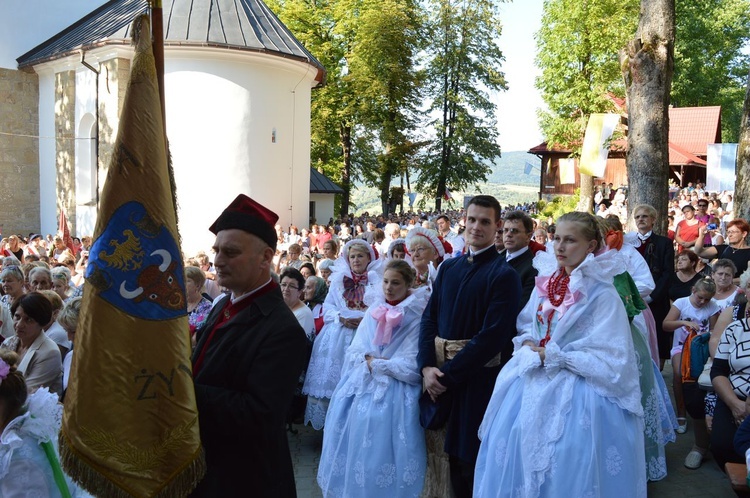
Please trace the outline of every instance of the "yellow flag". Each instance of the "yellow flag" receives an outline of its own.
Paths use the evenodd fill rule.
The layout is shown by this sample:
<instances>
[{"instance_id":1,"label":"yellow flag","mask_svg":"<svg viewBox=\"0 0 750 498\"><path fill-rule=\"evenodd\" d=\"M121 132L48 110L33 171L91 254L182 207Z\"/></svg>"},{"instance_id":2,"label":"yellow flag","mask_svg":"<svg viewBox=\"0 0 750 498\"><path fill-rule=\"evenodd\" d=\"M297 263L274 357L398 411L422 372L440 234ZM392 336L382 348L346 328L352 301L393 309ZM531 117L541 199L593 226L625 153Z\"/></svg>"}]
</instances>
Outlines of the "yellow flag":
<instances>
[{"instance_id":1,"label":"yellow flag","mask_svg":"<svg viewBox=\"0 0 750 498\"><path fill-rule=\"evenodd\" d=\"M579 168L579 173L598 177L602 177L605 173L608 154L608 149L605 144L612 134L620 119L619 115L613 114L595 114L590 115L585 134L582 149Z\"/></svg>"},{"instance_id":2,"label":"yellow flag","mask_svg":"<svg viewBox=\"0 0 750 498\"><path fill-rule=\"evenodd\" d=\"M162 115L148 19L145 15L136 22L136 48L113 155L103 191L86 277L84 297L77 330L69 385L66 395L60 442L61 461L66 471L88 491L98 496L186 496L206 471L199 438L198 418L192 376L183 268L170 181Z\"/></svg>"}]
</instances>

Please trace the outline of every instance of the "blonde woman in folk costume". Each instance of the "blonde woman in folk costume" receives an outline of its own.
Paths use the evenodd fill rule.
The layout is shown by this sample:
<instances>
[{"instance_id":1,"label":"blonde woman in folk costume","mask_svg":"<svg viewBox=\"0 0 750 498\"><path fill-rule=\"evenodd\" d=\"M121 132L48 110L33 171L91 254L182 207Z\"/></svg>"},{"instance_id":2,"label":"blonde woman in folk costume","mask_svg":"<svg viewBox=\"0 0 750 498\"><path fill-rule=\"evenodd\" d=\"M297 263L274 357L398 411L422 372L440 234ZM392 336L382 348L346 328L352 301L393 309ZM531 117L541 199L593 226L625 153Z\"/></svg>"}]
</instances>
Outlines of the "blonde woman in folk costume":
<instances>
[{"instance_id":1,"label":"blonde woman in folk costume","mask_svg":"<svg viewBox=\"0 0 750 498\"><path fill-rule=\"evenodd\" d=\"M594 215L574 212L564 215L557 221L553 256L540 251L533 261L539 272L533 294L517 319L518 336L514 340L515 355L500 372L479 432L481 442L474 482L474 497L518 496L523 497L557 497L563 489L566 496L610 497L615 496L646 497L646 473L643 432L643 413L636 360L627 313L611 280L623 263L617 251L609 251L595 258L594 253L603 247L602 235Z\"/></svg>"}]
</instances>

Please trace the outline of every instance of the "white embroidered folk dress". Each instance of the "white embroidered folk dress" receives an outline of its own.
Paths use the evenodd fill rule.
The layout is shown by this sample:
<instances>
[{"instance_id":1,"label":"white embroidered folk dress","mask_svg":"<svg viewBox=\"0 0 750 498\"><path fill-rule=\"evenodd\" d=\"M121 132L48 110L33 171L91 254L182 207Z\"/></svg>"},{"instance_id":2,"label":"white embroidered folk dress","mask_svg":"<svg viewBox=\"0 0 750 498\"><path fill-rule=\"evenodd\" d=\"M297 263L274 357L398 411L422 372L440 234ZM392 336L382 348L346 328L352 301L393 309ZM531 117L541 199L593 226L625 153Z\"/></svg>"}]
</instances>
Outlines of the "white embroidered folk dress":
<instances>
[{"instance_id":1,"label":"white embroidered folk dress","mask_svg":"<svg viewBox=\"0 0 750 498\"><path fill-rule=\"evenodd\" d=\"M551 339L546 345L544 366L538 354L522 343L528 339L537 344L546 336L551 303L535 289L529 302L518 317L519 336L514 339L515 354L500 372L479 432L481 444L476 467L474 486L474 497L558 497L562 491L565 496L588 497L626 496L635 498L646 497L646 476L643 416L637 364L627 315L612 280L616 267L623 268L623 263L614 250L612 255L588 256L571 274L569 289L576 302L569 299L553 312L551 327ZM541 276L547 276L557 269L553 256L539 251L533 263ZM546 304L545 313L537 312Z\"/></svg>"},{"instance_id":2,"label":"white embroidered folk dress","mask_svg":"<svg viewBox=\"0 0 750 498\"><path fill-rule=\"evenodd\" d=\"M641 401L644 411L644 431L647 474L648 481L657 481L667 477L667 469L665 445L676 440L677 421L667 388L655 359L658 359L655 322L648 307L632 319L631 326L632 336L636 355L642 396ZM632 278L640 295L644 300L655 288L654 281L645 260L631 244L624 244L618 253L625 261L625 268ZM651 326L646 325L650 319ZM641 242L635 237L635 241Z\"/></svg>"},{"instance_id":3,"label":"white embroidered folk dress","mask_svg":"<svg viewBox=\"0 0 750 498\"><path fill-rule=\"evenodd\" d=\"M308 396L304 419L304 424L311 424L314 429L319 430L324 427L329 401L340 378L346 349L351 343L356 331L355 329L344 327L339 318L351 319L364 317L364 310L349 309L343 296L344 290L344 277L353 277L346 258L342 256L336 260L329 280L330 288L323 305L324 325L315 339L302 393ZM378 272L379 266L377 261L369 264L367 274L368 278L367 286L380 286L381 277Z\"/></svg>"},{"instance_id":4,"label":"white embroidered folk dress","mask_svg":"<svg viewBox=\"0 0 750 498\"><path fill-rule=\"evenodd\" d=\"M36 497L55 498L63 496L54 479L52 467L41 444L49 441L55 446L62 419L62 405L58 405L58 396L45 388L39 389L28 398L26 411L8 423L0 436L0 496L7 498ZM73 497L86 497L91 495L77 488L69 478L65 476L69 491Z\"/></svg>"},{"instance_id":5,"label":"white embroidered folk dress","mask_svg":"<svg viewBox=\"0 0 750 498\"><path fill-rule=\"evenodd\" d=\"M333 394L328 412L317 479L325 497L391 498L410 497L417 498L422 491L426 465L425 434L419 423L418 401L421 391L421 378L416 361L421 315L427 303L428 289L416 289L403 301L395 306L386 304L381 295L370 300L369 291L366 300L369 308L346 355L342 378ZM378 322L374 316L380 308L402 313L400 324L394 328L390 342L382 347L375 342ZM368 367L365 355L376 357L371 362L372 372Z\"/></svg>"}]
</instances>

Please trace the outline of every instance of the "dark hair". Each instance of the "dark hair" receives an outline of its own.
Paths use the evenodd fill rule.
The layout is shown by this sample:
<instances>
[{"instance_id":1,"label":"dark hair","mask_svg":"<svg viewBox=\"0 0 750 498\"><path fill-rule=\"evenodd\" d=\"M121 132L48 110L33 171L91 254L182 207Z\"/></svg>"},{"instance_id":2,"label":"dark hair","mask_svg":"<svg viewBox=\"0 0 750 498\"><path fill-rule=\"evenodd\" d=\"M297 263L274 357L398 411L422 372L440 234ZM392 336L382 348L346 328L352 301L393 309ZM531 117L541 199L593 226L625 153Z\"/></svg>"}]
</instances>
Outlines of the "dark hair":
<instances>
[{"instance_id":1,"label":"dark hair","mask_svg":"<svg viewBox=\"0 0 750 498\"><path fill-rule=\"evenodd\" d=\"M22 307L25 314L27 315L40 325L45 326L51 321L52 315L52 305L48 298L39 292L30 292L20 297L13 302L11 306L11 314L15 315L17 308Z\"/></svg>"},{"instance_id":2,"label":"dark hair","mask_svg":"<svg viewBox=\"0 0 750 498\"><path fill-rule=\"evenodd\" d=\"M406 253L406 246L404 242L398 242L391 245L393 246L389 248L389 254L393 254L394 251L398 251L404 253Z\"/></svg>"},{"instance_id":3,"label":"dark hair","mask_svg":"<svg viewBox=\"0 0 750 498\"><path fill-rule=\"evenodd\" d=\"M415 271L406 261L397 259L391 259L386 265L383 272L391 270L395 271L401 275L405 282L407 288L409 288L413 285L415 278Z\"/></svg>"},{"instance_id":4,"label":"dark hair","mask_svg":"<svg viewBox=\"0 0 750 498\"><path fill-rule=\"evenodd\" d=\"M488 195L479 195L472 197L467 206L467 212L469 206L474 205L486 208L490 208L494 210L495 214L495 221L499 221L501 214L501 208L499 203L495 197Z\"/></svg>"},{"instance_id":5,"label":"dark hair","mask_svg":"<svg viewBox=\"0 0 750 498\"><path fill-rule=\"evenodd\" d=\"M439 215L435 220L436 221L441 219L445 219L450 225L450 220L447 215L443 214Z\"/></svg>"},{"instance_id":6,"label":"dark hair","mask_svg":"<svg viewBox=\"0 0 750 498\"><path fill-rule=\"evenodd\" d=\"M310 270L312 273L312 275L315 275L316 271L314 265L310 262L304 262L300 267L300 274L302 268L306 268Z\"/></svg>"},{"instance_id":7,"label":"dark hair","mask_svg":"<svg viewBox=\"0 0 750 498\"><path fill-rule=\"evenodd\" d=\"M534 222L531 217L524 212L519 210L514 210L506 213L504 217L504 222L513 221L521 221L526 231L529 233L533 232L534 228Z\"/></svg>"},{"instance_id":8,"label":"dark hair","mask_svg":"<svg viewBox=\"0 0 750 498\"><path fill-rule=\"evenodd\" d=\"M295 268L291 267L286 267L279 276L279 282L282 282L284 278L290 278L294 280L298 283L299 290L302 290L305 284L305 279L299 270Z\"/></svg>"},{"instance_id":9,"label":"dark hair","mask_svg":"<svg viewBox=\"0 0 750 498\"><path fill-rule=\"evenodd\" d=\"M548 226L546 230L547 232L554 235L556 231L556 225L553 223Z\"/></svg>"},{"instance_id":10,"label":"dark hair","mask_svg":"<svg viewBox=\"0 0 750 498\"><path fill-rule=\"evenodd\" d=\"M680 253L678 253L675 259L675 263L680 257L685 256L689 259L692 265L693 269L695 269L699 260L699 258L696 253L693 252L693 251L687 250Z\"/></svg>"},{"instance_id":11,"label":"dark hair","mask_svg":"<svg viewBox=\"0 0 750 498\"><path fill-rule=\"evenodd\" d=\"M28 391L23 374L17 370L18 354L9 350L2 349L0 352L0 357L10 368L9 372L0 384L0 398L3 402L0 406L2 410L0 422L7 423L11 420L19 415L27 399Z\"/></svg>"}]
</instances>

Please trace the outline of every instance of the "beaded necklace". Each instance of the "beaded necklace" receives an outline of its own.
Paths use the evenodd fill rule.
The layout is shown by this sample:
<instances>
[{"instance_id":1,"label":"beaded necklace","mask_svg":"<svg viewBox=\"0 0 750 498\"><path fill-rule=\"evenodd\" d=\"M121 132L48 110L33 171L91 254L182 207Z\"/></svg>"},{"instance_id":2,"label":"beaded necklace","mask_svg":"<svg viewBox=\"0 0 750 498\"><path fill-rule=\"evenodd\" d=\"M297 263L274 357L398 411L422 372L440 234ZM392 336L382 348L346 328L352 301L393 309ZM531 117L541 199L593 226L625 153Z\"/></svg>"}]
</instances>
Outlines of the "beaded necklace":
<instances>
[{"instance_id":1,"label":"beaded necklace","mask_svg":"<svg viewBox=\"0 0 750 498\"><path fill-rule=\"evenodd\" d=\"M570 276L565 272L564 268L561 268L551 276L548 282L547 296L550 302L553 306L558 307L562 304L568 291L569 287ZM547 318L547 329L545 337L540 342L539 346L543 348L550 339L552 319L554 313L554 309L550 311L550 312Z\"/></svg>"}]
</instances>

